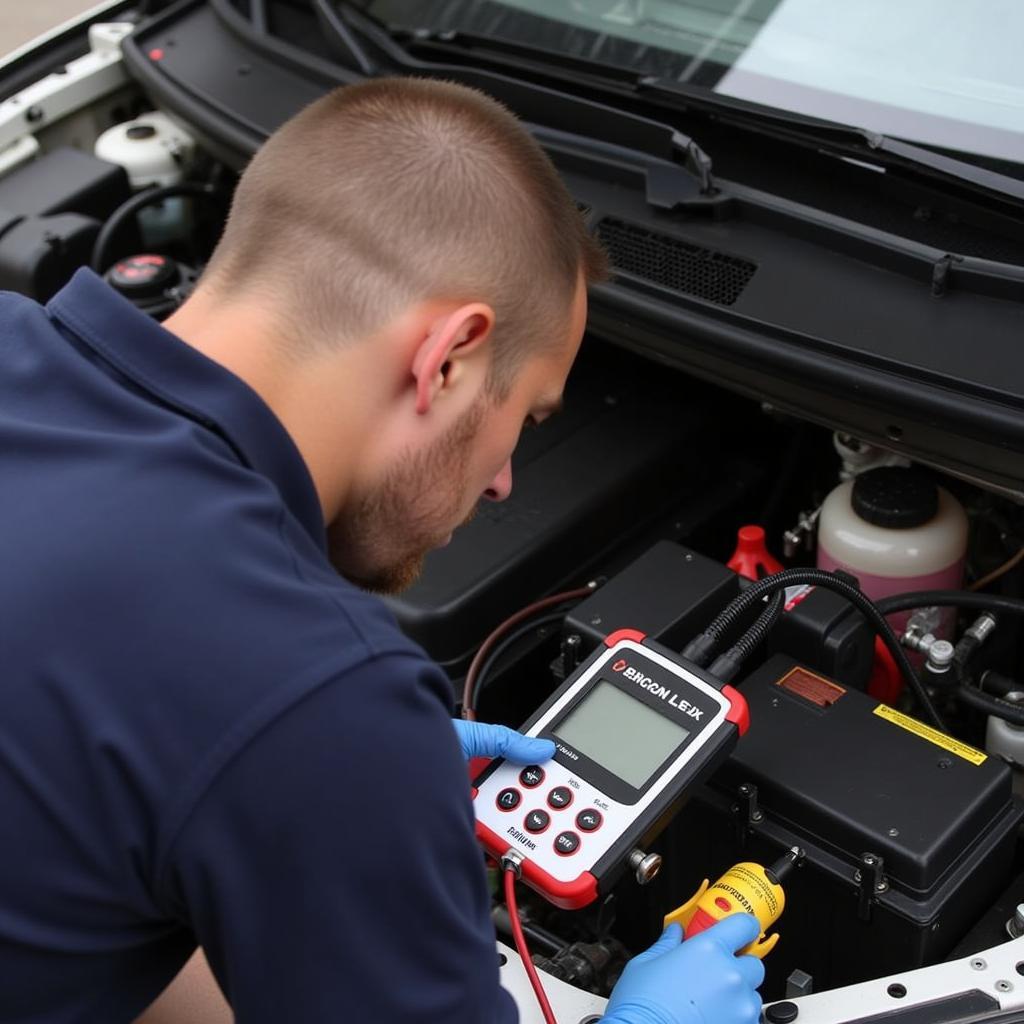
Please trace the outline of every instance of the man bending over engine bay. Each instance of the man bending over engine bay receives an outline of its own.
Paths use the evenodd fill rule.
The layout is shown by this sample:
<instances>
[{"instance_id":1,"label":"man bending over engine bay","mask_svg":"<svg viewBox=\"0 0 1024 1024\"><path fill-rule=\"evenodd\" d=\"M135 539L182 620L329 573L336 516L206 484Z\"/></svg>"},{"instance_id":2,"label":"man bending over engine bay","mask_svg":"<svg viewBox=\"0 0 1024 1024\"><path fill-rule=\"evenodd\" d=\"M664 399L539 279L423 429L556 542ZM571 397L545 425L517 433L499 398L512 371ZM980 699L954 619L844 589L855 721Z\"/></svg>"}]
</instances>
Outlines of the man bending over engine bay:
<instances>
[{"instance_id":1,"label":"man bending over engine bay","mask_svg":"<svg viewBox=\"0 0 1024 1024\"><path fill-rule=\"evenodd\" d=\"M84 269L44 308L12 293L0 298L0 536L3 544L0 775L0 1017L6 1022L119 1024L141 1014L200 946L239 1023L479 1024L514 1021L515 1004L500 988L488 891L474 824L463 754L506 755L525 764L551 756L553 745L497 727L452 728L451 684L369 591L395 591L414 580L426 552L445 543L482 497L500 502L512 489L510 457L524 423L555 411L584 330L587 282L602 276L603 258L546 155L508 112L481 93L443 82L380 79L338 90L311 105L272 136L242 175L223 236L193 296L161 327ZM757 935L754 919L739 916L684 944L675 928L628 966L608 1005L607 1024L755 1024L761 963L733 953Z\"/></svg>"}]
</instances>

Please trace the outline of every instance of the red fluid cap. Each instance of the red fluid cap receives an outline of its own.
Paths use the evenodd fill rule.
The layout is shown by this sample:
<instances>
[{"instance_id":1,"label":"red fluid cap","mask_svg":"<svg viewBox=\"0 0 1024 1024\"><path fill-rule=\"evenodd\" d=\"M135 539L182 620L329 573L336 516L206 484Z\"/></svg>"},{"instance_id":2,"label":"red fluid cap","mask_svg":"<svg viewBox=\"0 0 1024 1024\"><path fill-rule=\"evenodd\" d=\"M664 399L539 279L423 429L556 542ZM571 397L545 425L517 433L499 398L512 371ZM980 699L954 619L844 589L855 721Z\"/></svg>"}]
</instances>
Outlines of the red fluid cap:
<instances>
[{"instance_id":1,"label":"red fluid cap","mask_svg":"<svg viewBox=\"0 0 1024 1024\"><path fill-rule=\"evenodd\" d=\"M784 566L772 556L766 547L764 529L757 525L747 525L739 528L737 547L727 564L728 568L745 577L756 580L783 570Z\"/></svg>"}]
</instances>

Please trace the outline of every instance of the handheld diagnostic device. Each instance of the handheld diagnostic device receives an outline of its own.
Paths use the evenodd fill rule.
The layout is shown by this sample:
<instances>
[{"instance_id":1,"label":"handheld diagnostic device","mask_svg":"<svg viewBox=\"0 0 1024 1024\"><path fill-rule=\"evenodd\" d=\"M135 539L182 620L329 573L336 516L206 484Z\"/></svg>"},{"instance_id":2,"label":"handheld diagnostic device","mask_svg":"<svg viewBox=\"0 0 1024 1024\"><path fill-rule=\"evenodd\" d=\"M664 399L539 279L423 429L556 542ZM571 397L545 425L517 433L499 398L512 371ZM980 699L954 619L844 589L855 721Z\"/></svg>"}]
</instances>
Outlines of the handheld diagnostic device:
<instances>
[{"instance_id":1,"label":"handheld diagnostic device","mask_svg":"<svg viewBox=\"0 0 1024 1024\"><path fill-rule=\"evenodd\" d=\"M476 779L473 790L477 836L486 850L498 860L511 850L521 857L521 878L555 905L570 909L585 906L612 887L637 845L655 837L687 790L702 780L725 759L750 719L745 700L737 691L632 629L613 632L522 727L524 734L552 739L557 747L552 761L523 768L496 758Z\"/></svg>"}]
</instances>

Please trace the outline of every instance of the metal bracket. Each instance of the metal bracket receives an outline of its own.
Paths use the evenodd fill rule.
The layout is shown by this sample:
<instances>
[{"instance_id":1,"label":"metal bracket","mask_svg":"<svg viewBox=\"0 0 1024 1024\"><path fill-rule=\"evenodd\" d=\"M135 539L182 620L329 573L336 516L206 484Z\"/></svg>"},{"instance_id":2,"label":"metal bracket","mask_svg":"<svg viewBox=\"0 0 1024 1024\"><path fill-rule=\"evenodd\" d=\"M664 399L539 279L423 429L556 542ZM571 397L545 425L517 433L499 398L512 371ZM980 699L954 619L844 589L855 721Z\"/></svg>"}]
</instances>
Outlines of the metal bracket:
<instances>
[{"instance_id":1,"label":"metal bracket","mask_svg":"<svg viewBox=\"0 0 1024 1024\"><path fill-rule=\"evenodd\" d=\"M860 859L860 868L854 872L854 880L858 885L858 919L867 922L871 921L873 905L878 895L888 890L889 884L884 875L884 859L880 856L870 853L864 853Z\"/></svg>"},{"instance_id":2,"label":"metal bracket","mask_svg":"<svg viewBox=\"0 0 1024 1024\"><path fill-rule=\"evenodd\" d=\"M751 783L742 783L737 790L737 802L731 806L736 822L738 840L741 845L745 845L749 831L752 826L760 823L764 818L764 814L758 805L758 787Z\"/></svg>"}]
</instances>

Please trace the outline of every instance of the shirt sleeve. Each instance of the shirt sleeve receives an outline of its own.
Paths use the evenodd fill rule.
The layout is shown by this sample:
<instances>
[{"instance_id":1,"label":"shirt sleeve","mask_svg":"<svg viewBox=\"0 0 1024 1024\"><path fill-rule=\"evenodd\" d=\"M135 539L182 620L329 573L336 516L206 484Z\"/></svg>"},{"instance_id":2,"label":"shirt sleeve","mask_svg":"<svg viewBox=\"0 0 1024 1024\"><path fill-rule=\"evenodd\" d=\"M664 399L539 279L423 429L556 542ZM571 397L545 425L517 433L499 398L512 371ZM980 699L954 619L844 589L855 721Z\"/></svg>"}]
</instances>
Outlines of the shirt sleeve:
<instances>
[{"instance_id":1,"label":"shirt sleeve","mask_svg":"<svg viewBox=\"0 0 1024 1024\"><path fill-rule=\"evenodd\" d=\"M193 928L240 1024L287 1021L382 1024L511 1024L518 1018L513 1001L499 986L497 954L482 856L475 839L466 768L438 687L448 685L435 667L410 655L391 655L370 661L317 689L249 741L203 795L170 849L166 879L174 908Z\"/></svg>"}]
</instances>

